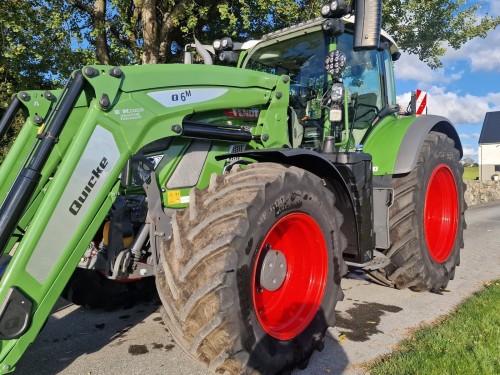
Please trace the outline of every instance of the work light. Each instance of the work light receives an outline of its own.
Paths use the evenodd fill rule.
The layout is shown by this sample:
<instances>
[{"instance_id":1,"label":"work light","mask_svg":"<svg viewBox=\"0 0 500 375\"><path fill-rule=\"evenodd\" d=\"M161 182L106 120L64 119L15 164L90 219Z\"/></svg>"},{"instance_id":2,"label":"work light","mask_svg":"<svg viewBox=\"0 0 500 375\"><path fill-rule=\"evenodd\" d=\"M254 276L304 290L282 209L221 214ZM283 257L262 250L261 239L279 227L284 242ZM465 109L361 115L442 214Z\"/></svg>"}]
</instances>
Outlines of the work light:
<instances>
[{"instance_id":1,"label":"work light","mask_svg":"<svg viewBox=\"0 0 500 375\"><path fill-rule=\"evenodd\" d=\"M346 55L342 51L336 50L337 51L330 52L325 61L325 69L331 76L335 78L339 78L343 72L346 66Z\"/></svg>"},{"instance_id":2,"label":"work light","mask_svg":"<svg viewBox=\"0 0 500 375\"><path fill-rule=\"evenodd\" d=\"M221 48L224 50L232 50L234 45L232 39L229 37L224 37L221 41Z\"/></svg>"},{"instance_id":3,"label":"work light","mask_svg":"<svg viewBox=\"0 0 500 375\"><path fill-rule=\"evenodd\" d=\"M212 45L215 51L217 51L221 50L221 40L219 39L217 39L213 41Z\"/></svg>"},{"instance_id":4,"label":"work light","mask_svg":"<svg viewBox=\"0 0 500 375\"><path fill-rule=\"evenodd\" d=\"M349 11L348 7L345 1L346 0L335 0L331 2L322 6L321 11L321 13L324 18L340 18L347 14Z\"/></svg>"},{"instance_id":5,"label":"work light","mask_svg":"<svg viewBox=\"0 0 500 375\"><path fill-rule=\"evenodd\" d=\"M322 27L326 34L327 33L330 37L335 37L339 36L344 33L345 29L345 26L342 20L333 18L328 18L324 20Z\"/></svg>"},{"instance_id":6,"label":"work light","mask_svg":"<svg viewBox=\"0 0 500 375\"><path fill-rule=\"evenodd\" d=\"M337 103L342 101L344 97L344 85L341 83L337 83L339 82L332 84L331 93L331 97L332 101Z\"/></svg>"}]
</instances>

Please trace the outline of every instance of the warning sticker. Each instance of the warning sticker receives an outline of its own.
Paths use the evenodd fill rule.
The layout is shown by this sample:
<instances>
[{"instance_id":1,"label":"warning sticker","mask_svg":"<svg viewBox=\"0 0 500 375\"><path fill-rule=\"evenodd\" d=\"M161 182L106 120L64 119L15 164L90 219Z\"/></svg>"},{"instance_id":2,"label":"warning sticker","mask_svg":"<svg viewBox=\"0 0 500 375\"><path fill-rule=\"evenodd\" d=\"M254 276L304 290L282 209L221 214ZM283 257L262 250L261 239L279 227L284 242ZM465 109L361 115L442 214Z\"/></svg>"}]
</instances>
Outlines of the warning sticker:
<instances>
[{"instance_id":1,"label":"warning sticker","mask_svg":"<svg viewBox=\"0 0 500 375\"><path fill-rule=\"evenodd\" d=\"M167 191L167 200L168 204L180 204L181 202L181 192L182 191L178 190Z\"/></svg>"}]
</instances>

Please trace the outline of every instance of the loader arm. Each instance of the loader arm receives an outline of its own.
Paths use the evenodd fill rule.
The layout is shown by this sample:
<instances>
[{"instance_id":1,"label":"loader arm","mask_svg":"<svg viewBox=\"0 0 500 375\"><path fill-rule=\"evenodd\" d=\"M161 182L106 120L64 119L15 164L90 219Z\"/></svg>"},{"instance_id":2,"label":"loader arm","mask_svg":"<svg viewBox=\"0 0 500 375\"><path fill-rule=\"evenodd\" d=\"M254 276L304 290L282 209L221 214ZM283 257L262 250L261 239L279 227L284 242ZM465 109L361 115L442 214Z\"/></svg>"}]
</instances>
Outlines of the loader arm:
<instances>
[{"instance_id":1,"label":"loader arm","mask_svg":"<svg viewBox=\"0 0 500 375\"><path fill-rule=\"evenodd\" d=\"M268 74L214 66L197 66L157 65L153 66L114 68L99 66L88 67L74 73L70 84L59 96L58 102L51 104L41 131L29 115L10 156L0 170L4 182L1 192L3 201L0 211L0 238L3 251L10 251L14 243L20 240L0 284L0 302L1 372L11 372L20 357L39 332L86 248L110 209L120 189L120 176L129 159L145 145L162 138L204 137L211 140L245 142L251 148L286 146L289 136L277 132L273 125L286 120L288 97L288 81ZM228 126L222 127L208 123L189 122L190 116L208 111L232 108L251 108L256 106L261 108L257 125L249 129ZM162 189L165 201L169 190Z\"/></svg>"}]
</instances>

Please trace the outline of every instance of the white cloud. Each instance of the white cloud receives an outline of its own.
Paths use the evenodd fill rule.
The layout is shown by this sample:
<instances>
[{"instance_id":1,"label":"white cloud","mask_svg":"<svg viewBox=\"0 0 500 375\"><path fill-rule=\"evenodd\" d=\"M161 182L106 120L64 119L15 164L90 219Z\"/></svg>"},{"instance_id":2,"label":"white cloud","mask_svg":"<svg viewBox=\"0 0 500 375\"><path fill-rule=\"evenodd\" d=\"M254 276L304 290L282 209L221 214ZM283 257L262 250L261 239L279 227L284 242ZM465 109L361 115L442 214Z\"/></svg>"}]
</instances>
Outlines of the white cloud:
<instances>
[{"instance_id":1,"label":"white cloud","mask_svg":"<svg viewBox=\"0 0 500 375\"><path fill-rule=\"evenodd\" d=\"M477 157L478 155L478 149L470 147L463 147L463 153L464 157L468 157L466 156L473 157Z\"/></svg>"},{"instance_id":2,"label":"white cloud","mask_svg":"<svg viewBox=\"0 0 500 375\"><path fill-rule=\"evenodd\" d=\"M500 110L500 92L487 94L486 96L476 96L468 94L462 95L456 92L447 92L443 87L433 86L428 91L428 113L446 117L452 121L455 125L474 124L482 124L486 112ZM410 102L411 93L408 93L398 96L398 103L404 107Z\"/></svg>"},{"instance_id":3,"label":"white cloud","mask_svg":"<svg viewBox=\"0 0 500 375\"><path fill-rule=\"evenodd\" d=\"M488 13L492 16L494 17L496 16L500 16L500 2L497 0L490 0L488 2L490 8Z\"/></svg>"},{"instance_id":4,"label":"white cloud","mask_svg":"<svg viewBox=\"0 0 500 375\"><path fill-rule=\"evenodd\" d=\"M404 53L401 57L395 64L395 75L398 80L415 80L419 82L418 87L423 89L427 89L433 85L440 83L449 83L461 79L464 73L463 71L455 72L447 75L444 69L433 70L426 64L419 60L418 56Z\"/></svg>"},{"instance_id":5,"label":"white cloud","mask_svg":"<svg viewBox=\"0 0 500 375\"><path fill-rule=\"evenodd\" d=\"M474 140L475 140L479 139L480 135L479 133L473 133L469 134L463 133L459 135L461 139Z\"/></svg>"},{"instance_id":6,"label":"white cloud","mask_svg":"<svg viewBox=\"0 0 500 375\"><path fill-rule=\"evenodd\" d=\"M450 62L459 61L465 61L469 62L472 71L491 71L500 72L500 64L497 63L500 61L500 27L495 30L491 30L488 34L486 38L476 38L466 43L458 50L454 50L450 47L442 60L445 64ZM500 8L500 2L497 2L496 6Z\"/></svg>"}]
</instances>

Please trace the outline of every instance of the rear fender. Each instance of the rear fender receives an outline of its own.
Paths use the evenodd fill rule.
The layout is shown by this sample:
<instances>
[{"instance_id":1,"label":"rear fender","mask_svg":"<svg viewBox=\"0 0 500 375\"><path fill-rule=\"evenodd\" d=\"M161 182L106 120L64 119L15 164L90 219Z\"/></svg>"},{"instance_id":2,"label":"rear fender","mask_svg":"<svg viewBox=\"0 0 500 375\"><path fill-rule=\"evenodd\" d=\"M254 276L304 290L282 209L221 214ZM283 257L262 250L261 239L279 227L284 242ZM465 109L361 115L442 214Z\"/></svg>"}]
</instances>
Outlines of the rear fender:
<instances>
[{"instance_id":1,"label":"rear fender","mask_svg":"<svg viewBox=\"0 0 500 375\"><path fill-rule=\"evenodd\" d=\"M373 175L401 174L408 173L415 168L424 141L429 132L434 131L443 133L450 137L455 143L455 147L463 156L463 149L457 132L454 127L448 119L444 117L432 115L425 115L417 117L405 117L400 119L390 118L377 125L368 138L364 145L364 151L372 155L373 161Z\"/></svg>"},{"instance_id":2,"label":"rear fender","mask_svg":"<svg viewBox=\"0 0 500 375\"><path fill-rule=\"evenodd\" d=\"M450 137L455 142L455 147L460 153L461 158L463 155L463 149L457 131L448 119L444 117L432 115L427 115L418 117L409 128L404 137L401 143L396 160L393 173L398 174L407 173L414 169L417 163L421 148L427 135L432 131L440 132Z\"/></svg>"}]
</instances>

